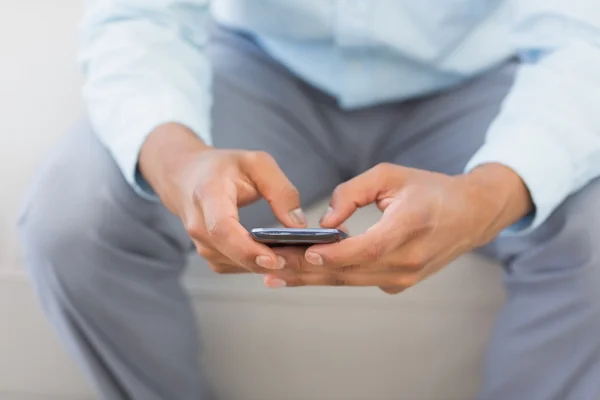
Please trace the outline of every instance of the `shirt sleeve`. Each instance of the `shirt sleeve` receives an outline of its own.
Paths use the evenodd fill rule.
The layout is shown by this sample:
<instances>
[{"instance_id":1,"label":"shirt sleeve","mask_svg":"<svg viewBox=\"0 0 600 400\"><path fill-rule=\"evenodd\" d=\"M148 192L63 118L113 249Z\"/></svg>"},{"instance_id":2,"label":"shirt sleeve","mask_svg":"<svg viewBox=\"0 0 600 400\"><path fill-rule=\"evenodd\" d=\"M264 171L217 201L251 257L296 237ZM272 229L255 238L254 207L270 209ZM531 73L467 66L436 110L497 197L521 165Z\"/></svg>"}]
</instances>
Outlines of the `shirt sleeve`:
<instances>
[{"instance_id":1,"label":"shirt sleeve","mask_svg":"<svg viewBox=\"0 0 600 400\"><path fill-rule=\"evenodd\" d=\"M468 163L467 171L486 163L494 162L504 164L518 173L528 187L535 205L535 212L509 229L504 233L526 233L541 225L566 198L600 175L600 52L600 3L595 0L514 0L515 29L514 40L522 61L513 86L502 106L499 114L490 127L484 144Z\"/></svg>"},{"instance_id":2,"label":"shirt sleeve","mask_svg":"<svg viewBox=\"0 0 600 400\"><path fill-rule=\"evenodd\" d=\"M91 122L102 143L108 148L126 179L143 197L154 198L151 189L141 180L137 170L138 153L147 136L159 125L170 122L180 123L193 131L207 144L211 143L209 113L211 101L210 94L210 67L204 51L208 40L209 0L88 0L85 7L79 56L85 77L83 93L89 112Z\"/></svg>"}]
</instances>

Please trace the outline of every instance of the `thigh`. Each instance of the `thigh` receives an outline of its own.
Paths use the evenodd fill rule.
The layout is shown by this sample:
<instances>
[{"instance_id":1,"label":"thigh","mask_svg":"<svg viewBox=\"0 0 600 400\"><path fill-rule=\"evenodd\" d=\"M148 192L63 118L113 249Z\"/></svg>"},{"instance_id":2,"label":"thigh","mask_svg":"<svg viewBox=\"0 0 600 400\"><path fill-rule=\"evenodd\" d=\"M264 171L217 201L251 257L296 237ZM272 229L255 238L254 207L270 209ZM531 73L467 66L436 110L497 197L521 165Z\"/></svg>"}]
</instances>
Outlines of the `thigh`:
<instances>
[{"instance_id":1,"label":"thigh","mask_svg":"<svg viewBox=\"0 0 600 400\"><path fill-rule=\"evenodd\" d=\"M406 166L449 174L460 174L469 160L482 145L489 126L498 113L502 103L512 85L517 64L511 62L457 88L406 103L404 117L401 126L386 138L388 145L381 151L376 162L392 162Z\"/></svg>"},{"instance_id":2,"label":"thigh","mask_svg":"<svg viewBox=\"0 0 600 400\"><path fill-rule=\"evenodd\" d=\"M318 108L332 105L319 104L323 94L308 86L271 58L249 37L218 27L213 34L209 52L213 69L213 89L214 101L212 113L212 134L215 147L262 150L271 154L288 177L299 190L304 206L330 194L333 188L342 180L340 169L332 156L335 152L332 140L333 132L328 128ZM274 218L266 202L262 201L240 210L241 222L248 228L273 223Z\"/></svg>"}]
</instances>

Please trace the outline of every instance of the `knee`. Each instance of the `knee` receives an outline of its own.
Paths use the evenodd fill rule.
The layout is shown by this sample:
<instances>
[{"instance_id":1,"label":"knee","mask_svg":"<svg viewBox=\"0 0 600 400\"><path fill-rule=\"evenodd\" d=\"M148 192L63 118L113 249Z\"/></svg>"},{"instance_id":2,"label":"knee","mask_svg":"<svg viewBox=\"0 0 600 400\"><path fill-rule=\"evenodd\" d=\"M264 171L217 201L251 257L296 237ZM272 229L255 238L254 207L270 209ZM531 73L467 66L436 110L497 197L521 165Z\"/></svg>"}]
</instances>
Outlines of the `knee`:
<instances>
[{"instance_id":1,"label":"knee","mask_svg":"<svg viewBox=\"0 0 600 400\"><path fill-rule=\"evenodd\" d=\"M26 266L35 283L47 285L52 281L73 287L84 288L98 284L97 280L103 277L125 250L133 252L137 249L131 243L131 237L148 225L148 219L155 218L155 205L141 200L124 179L110 155L85 122L65 138L43 163L24 199L17 224L21 245L24 252Z\"/></svg>"},{"instance_id":2,"label":"knee","mask_svg":"<svg viewBox=\"0 0 600 400\"><path fill-rule=\"evenodd\" d=\"M107 227L123 225L114 211L118 203L115 194L115 188L106 172L107 169L99 156L89 157L93 149L83 148L82 152L89 158L93 158L92 162L86 161L83 156L72 157L73 151L63 151L53 156L38 173L23 200L17 224L17 229L27 271L36 285L46 287L57 284L70 290L71 295L85 295L85 289L98 284L97 280L102 274L101 269L103 265L93 261L102 250L102 246L106 245Z\"/></svg>"},{"instance_id":3,"label":"knee","mask_svg":"<svg viewBox=\"0 0 600 400\"><path fill-rule=\"evenodd\" d=\"M47 284L53 280L70 286L82 284L82 279L87 280L93 277L94 272L89 262L95 247L93 238L97 237L100 226L98 218L94 214L84 211L93 209L100 205L88 199L68 199L69 195L63 192L51 194L47 193L31 196L25 200L17 223L17 227L27 269L32 279L38 284Z\"/></svg>"}]
</instances>

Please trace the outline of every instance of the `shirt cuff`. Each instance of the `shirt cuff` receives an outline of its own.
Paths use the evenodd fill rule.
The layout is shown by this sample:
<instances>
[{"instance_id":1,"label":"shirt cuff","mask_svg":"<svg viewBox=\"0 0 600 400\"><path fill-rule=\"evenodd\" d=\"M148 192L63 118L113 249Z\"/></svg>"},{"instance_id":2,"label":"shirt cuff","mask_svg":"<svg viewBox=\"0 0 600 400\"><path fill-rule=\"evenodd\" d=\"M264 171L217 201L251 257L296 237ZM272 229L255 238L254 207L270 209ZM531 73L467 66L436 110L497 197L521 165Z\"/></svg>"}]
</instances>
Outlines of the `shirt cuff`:
<instances>
[{"instance_id":1,"label":"shirt cuff","mask_svg":"<svg viewBox=\"0 0 600 400\"><path fill-rule=\"evenodd\" d=\"M211 144L209 118L203 118L204 113L198 107L194 107L187 101L179 96L169 97L164 93L156 94L145 93L144 99L131 99L120 106L119 113L123 117L110 126L105 128L118 130L117 140L109 144L110 151L126 180L140 196L149 200L159 202L158 197L150 186L141 175L138 168L138 161L140 150L148 135L161 125L168 123L177 123L185 126L196 134L207 144Z\"/></svg>"},{"instance_id":2,"label":"shirt cuff","mask_svg":"<svg viewBox=\"0 0 600 400\"><path fill-rule=\"evenodd\" d=\"M501 235L520 234L526 234L538 228L564 200L571 193L575 175L575 168L568 153L561 145L545 134L536 126L510 126L506 124L498 125L489 128L496 130L500 129L505 132L496 132L492 135L493 139L487 141L475 154L466 166L465 171L468 172L481 165L491 163L498 163L510 168L518 174L528 188L535 207L535 211L505 230Z\"/></svg>"}]
</instances>

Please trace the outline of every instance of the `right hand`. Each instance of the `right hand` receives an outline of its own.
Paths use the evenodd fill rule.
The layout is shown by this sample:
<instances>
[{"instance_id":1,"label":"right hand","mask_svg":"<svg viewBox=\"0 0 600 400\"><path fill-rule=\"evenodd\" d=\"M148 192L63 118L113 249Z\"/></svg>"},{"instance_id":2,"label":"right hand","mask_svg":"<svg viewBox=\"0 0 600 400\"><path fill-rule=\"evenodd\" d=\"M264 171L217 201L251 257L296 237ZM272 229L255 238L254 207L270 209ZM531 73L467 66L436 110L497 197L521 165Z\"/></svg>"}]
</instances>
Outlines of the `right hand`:
<instances>
[{"instance_id":1,"label":"right hand","mask_svg":"<svg viewBox=\"0 0 600 400\"><path fill-rule=\"evenodd\" d=\"M219 273L253 272L264 273L271 269L282 269L286 261L274 253L272 249L253 240L248 232L239 222L238 208L251 204L262 197L266 199L278 220L286 227L306 227L306 220L300 208L300 198L297 190L286 177L272 157L264 152L216 149L205 145L188 129L178 124L168 124L160 127L148 137L140 152L139 165L142 174L169 210L180 217L199 254L206 259L212 269Z\"/></svg>"}]
</instances>

